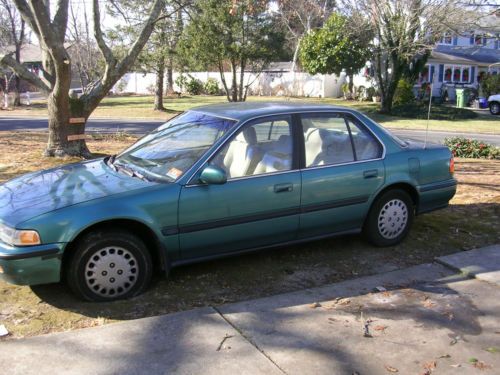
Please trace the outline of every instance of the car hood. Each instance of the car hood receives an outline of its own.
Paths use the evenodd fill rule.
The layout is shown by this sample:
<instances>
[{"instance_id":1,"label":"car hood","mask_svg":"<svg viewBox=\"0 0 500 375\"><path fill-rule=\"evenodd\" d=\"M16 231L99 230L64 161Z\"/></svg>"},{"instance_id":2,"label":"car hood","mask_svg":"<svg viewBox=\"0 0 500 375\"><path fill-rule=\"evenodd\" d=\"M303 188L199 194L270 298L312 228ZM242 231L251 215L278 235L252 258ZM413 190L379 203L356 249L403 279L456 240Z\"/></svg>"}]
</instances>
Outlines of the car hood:
<instances>
[{"instance_id":1,"label":"car hood","mask_svg":"<svg viewBox=\"0 0 500 375\"><path fill-rule=\"evenodd\" d=\"M13 226L37 216L57 209L95 199L149 186L155 183L145 181L116 172L107 166L103 159L99 160L77 163L24 175L0 185L0 220L6 224Z\"/></svg>"}]
</instances>

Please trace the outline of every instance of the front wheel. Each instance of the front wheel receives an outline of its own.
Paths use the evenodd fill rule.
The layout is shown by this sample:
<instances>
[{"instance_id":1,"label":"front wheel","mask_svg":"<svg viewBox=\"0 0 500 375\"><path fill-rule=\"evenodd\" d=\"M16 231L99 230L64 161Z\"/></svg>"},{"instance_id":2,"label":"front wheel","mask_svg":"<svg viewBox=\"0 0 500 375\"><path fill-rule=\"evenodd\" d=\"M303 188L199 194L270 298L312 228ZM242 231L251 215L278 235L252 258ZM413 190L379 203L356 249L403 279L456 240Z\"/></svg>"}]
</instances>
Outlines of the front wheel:
<instances>
[{"instance_id":1,"label":"front wheel","mask_svg":"<svg viewBox=\"0 0 500 375\"><path fill-rule=\"evenodd\" d=\"M500 113L500 103L496 102L492 102L489 107L490 109L490 113L494 115L499 115Z\"/></svg>"},{"instance_id":2,"label":"front wheel","mask_svg":"<svg viewBox=\"0 0 500 375\"><path fill-rule=\"evenodd\" d=\"M91 301L109 301L128 298L139 294L147 288L152 276L152 262L151 257L144 244L139 238L126 232L115 230L92 232L82 238L78 243L69 264L66 275L68 284L74 293L80 298Z\"/></svg>"},{"instance_id":3,"label":"front wheel","mask_svg":"<svg viewBox=\"0 0 500 375\"><path fill-rule=\"evenodd\" d=\"M368 240L376 246L392 246L398 244L405 238L409 231L414 217L414 209L412 200L408 193L402 190L390 190L381 195L374 203L371 208L365 223L364 229L364 233Z\"/></svg>"}]
</instances>

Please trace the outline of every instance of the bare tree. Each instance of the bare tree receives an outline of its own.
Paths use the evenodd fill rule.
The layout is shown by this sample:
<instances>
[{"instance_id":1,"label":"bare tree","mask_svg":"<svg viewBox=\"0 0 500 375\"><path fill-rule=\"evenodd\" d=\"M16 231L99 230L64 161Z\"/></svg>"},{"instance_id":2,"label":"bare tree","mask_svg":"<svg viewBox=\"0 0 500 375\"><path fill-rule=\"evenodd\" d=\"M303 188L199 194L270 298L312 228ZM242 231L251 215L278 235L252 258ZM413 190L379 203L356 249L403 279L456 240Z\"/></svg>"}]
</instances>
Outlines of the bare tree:
<instances>
[{"instance_id":1,"label":"bare tree","mask_svg":"<svg viewBox=\"0 0 500 375\"><path fill-rule=\"evenodd\" d=\"M360 33L369 28L375 36L372 45L372 55L377 83L382 98L381 111L387 113L391 111L393 99L398 82L402 78L403 73L414 66L423 67L423 64L417 64L418 60L427 58L437 42L446 32L459 33L471 30L483 14L477 10L483 1L443 0L365 0L353 1L343 0L343 9L355 19L350 25Z\"/></svg>"},{"instance_id":2,"label":"bare tree","mask_svg":"<svg viewBox=\"0 0 500 375\"><path fill-rule=\"evenodd\" d=\"M17 63L21 63L21 50L22 46L25 41L25 23L11 0L0 0L0 8L1 18L5 21L2 22L4 30L3 30L0 42L4 47L13 46L14 50L14 58ZM20 89L21 81L17 74L14 78L15 83L14 88L15 96L13 106L20 106ZM8 93L8 87L4 88Z\"/></svg>"},{"instance_id":3,"label":"bare tree","mask_svg":"<svg viewBox=\"0 0 500 375\"><path fill-rule=\"evenodd\" d=\"M303 37L316 28L322 27L324 23L328 18L334 8L335 0L277 0L278 11L282 22L288 32L288 37L290 45L294 52L292 62L292 72L295 72L299 54L300 43Z\"/></svg>"},{"instance_id":4,"label":"bare tree","mask_svg":"<svg viewBox=\"0 0 500 375\"><path fill-rule=\"evenodd\" d=\"M94 36L105 63L103 75L98 79L89 91L77 99L72 99L70 104L69 91L71 79L71 58L65 46L69 12L69 0L57 0L55 7L50 7L50 0L14 0L15 5L24 20L39 40L42 56L43 73L39 77L17 61L9 54L0 55L0 63L7 65L13 69L20 77L34 85L48 96L48 113L49 137L45 155L50 156L59 156L72 155L88 157L90 153L86 145L84 132L87 119L100 102L113 86L131 67L151 34L155 23L162 9L164 0L155 0L151 5L149 14L144 21L136 38L121 57L117 57L106 42L101 26L101 16L99 0L93 0L93 18ZM70 117L82 118L77 124L70 123Z\"/></svg>"},{"instance_id":5,"label":"bare tree","mask_svg":"<svg viewBox=\"0 0 500 375\"><path fill-rule=\"evenodd\" d=\"M70 3L69 12L69 24L68 28L70 45L67 49L72 62L72 68L76 69L82 89L85 93L89 92L93 84L99 80L104 68L104 61L99 51L96 41L92 37L91 32L91 26L87 3L83 0L80 4Z\"/></svg>"}]
</instances>

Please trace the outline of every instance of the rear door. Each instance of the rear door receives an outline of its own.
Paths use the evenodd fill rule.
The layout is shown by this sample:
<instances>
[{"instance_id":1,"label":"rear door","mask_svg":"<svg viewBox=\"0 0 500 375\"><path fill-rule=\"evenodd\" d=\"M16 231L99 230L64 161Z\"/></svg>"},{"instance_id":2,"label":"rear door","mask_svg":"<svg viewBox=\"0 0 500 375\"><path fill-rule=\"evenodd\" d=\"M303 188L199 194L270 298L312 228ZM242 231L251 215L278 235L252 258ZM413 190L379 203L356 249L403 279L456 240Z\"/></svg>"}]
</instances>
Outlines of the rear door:
<instances>
[{"instance_id":1,"label":"rear door","mask_svg":"<svg viewBox=\"0 0 500 375\"><path fill-rule=\"evenodd\" d=\"M360 229L369 208L369 198L384 184L385 172L383 160L383 145L357 118L347 113L301 114L300 119L304 136L304 159L301 171L302 179L301 209L299 238L318 236L336 232L353 231Z\"/></svg>"}]
</instances>

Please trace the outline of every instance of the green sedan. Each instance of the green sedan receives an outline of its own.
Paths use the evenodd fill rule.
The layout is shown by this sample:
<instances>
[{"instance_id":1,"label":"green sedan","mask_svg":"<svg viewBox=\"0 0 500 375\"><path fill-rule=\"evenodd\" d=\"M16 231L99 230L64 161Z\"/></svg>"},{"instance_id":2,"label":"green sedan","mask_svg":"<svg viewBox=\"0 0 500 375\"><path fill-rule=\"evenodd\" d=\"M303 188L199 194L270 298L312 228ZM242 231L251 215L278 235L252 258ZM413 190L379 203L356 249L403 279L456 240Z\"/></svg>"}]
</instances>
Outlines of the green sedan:
<instances>
[{"instance_id":1,"label":"green sedan","mask_svg":"<svg viewBox=\"0 0 500 375\"><path fill-rule=\"evenodd\" d=\"M21 176L0 185L0 278L13 284L30 285L65 281L77 296L86 300L105 301L135 296L146 289L154 272L167 273L172 267L198 261L344 234L361 233L375 246L392 246L402 241L409 231L415 215L446 207L456 191L456 181L453 177L453 157L447 147L402 141L361 113L343 107L290 103L230 103L196 108L175 117L116 156L73 164Z\"/></svg>"}]
</instances>

